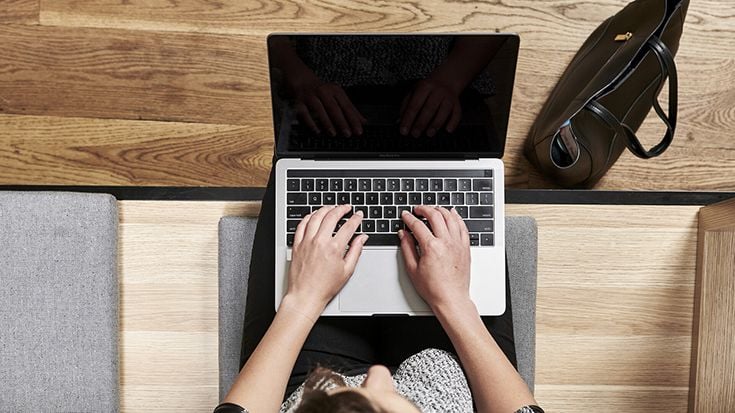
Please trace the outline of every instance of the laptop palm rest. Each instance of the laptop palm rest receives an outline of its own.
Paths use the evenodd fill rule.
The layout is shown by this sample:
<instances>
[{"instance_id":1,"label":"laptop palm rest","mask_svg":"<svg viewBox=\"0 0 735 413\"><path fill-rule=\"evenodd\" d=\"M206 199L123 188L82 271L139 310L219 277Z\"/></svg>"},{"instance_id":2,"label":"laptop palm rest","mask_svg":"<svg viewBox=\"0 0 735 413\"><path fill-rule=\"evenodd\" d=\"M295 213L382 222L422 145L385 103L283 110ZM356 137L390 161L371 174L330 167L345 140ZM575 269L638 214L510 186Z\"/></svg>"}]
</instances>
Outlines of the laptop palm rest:
<instances>
[{"instance_id":1,"label":"laptop palm rest","mask_svg":"<svg viewBox=\"0 0 735 413\"><path fill-rule=\"evenodd\" d=\"M388 314L405 313L414 314L419 313L424 314L431 313L430 309L415 290L405 270L404 261L400 250L391 248L373 249L367 248L363 252L353 275L338 296L339 308L342 312L351 312L363 314Z\"/></svg>"}]
</instances>

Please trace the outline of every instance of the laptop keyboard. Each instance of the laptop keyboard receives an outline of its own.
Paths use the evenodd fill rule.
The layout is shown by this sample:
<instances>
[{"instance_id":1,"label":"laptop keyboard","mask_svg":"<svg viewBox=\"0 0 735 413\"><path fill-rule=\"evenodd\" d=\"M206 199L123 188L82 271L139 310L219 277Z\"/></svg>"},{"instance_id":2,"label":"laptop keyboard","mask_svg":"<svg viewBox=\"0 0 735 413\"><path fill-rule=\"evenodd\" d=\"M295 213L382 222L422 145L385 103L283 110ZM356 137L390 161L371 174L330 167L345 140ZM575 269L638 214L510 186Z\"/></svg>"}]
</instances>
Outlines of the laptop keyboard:
<instances>
[{"instance_id":1,"label":"laptop keyboard","mask_svg":"<svg viewBox=\"0 0 735 413\"><path fill-rule=\"evenodd\" d=\"M367 233L369 237L366 245L399 245L398 230L406 228L400 217L403 210L413 213L413 207L420 205L435 205L449 209L454 207L467 225L472 246L494 246L494 216L493 191L494 187L492 170L292 170L288 171L286 187L287 246L292 246L294 233L301 218L325 205L352 204L352 210L338 224L334 231L339 229L353 213L359 210L363 211L363 221L355 234ZM419 217L427 224L426 219Z\"/></svg>"}]
</instances>

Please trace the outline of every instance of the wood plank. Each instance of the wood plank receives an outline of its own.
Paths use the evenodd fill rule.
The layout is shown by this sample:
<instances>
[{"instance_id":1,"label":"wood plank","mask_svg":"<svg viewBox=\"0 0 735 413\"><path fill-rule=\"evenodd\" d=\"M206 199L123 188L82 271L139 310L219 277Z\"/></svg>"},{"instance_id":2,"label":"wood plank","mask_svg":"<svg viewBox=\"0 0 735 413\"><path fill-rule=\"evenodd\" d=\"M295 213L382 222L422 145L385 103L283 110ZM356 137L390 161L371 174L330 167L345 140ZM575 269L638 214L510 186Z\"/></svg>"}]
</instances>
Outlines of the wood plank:
<instances>
[{"instance_id":1,"label":"wood plank","mask_svg":"<svg viewBox=\"0 0 735 413\"><path fill-rule=\"evenodd\" d=\"M539 226L539 285L537 305L537 397L548 410L578 412L589 406L600 406L601 411L684 411L686 403L691 341L691 327L697 206L513 205L507 205L508 214L535 216ZM122 345L124 411L142 411L148 406L174 406L185 411L208 411L217 401L216 360L216 331L213 320L217 311L216 289L217 265L217 221L224 215L252 215L258 212L258 203L222 202L120 201L120 235L121 321L123 338L129 337ZM190 377L180 378L181 365L191 367ZM147 361L168 352L161 360L153 363ZM189 360L207 353L205 361Z\"/></svg>"},{"instance_id":2,"label":"wood plank","mask_svg":"<svg viewBox=\"0 0 735 413\"><path fill-rule=\"evenodd\" d=\"M434 0L418 3L400 0L373 2L350 0L310 2L284 0L265 2L226 0L218 2L218 8L198 0L185 0L174 2L162 0L129 1L99 0L92 2L81 2L73 0L43 0L41 10L42 24L93 27L108 27L153 30L192 31L265 35L272 32L426 32L484 31L518 32L527 44L548 50L575 50L594 28L627 4L627 0L600 0L592 2L553 0L516 0L503 2ZM715 0L691 2L685 28L686 36L698 45L707 44L711 51L723 52L733 50L729 41L734 31L732 23L734 17L727 3Z\"/></svg>"},{"instance_id":3,"label":"wood plank","mask_svg":"<svg viewBox=\"0 0 735 413\"><path fill-rule=\"evenodd\" d=\"M240 186L251 187L264 186L270 172L273 144L272 132L268 128L243 126L184 123L4 115L0 115L0 156L3 166L0 170L0 183L7 184L90 185L169 186Z\"/></svg>"},{"instance_id":4,"label":"wood plank","mask_svg":"<svg viewBox=\"0 0 735 413\"><path fill-rule=\"evenodd\" d=\"M9 23L16 24L38 24L40 17L40 0L0 0L0 24L5 24Z\"/></svg>"},{"instance_id":5,"label":"wood plank","mask_svg":"<svg viewBox=\"0 0 735 413\"><path fill-rule=\"evenodd\" d=\"M264 45L260 39L246 36L185 33L165 33L95 29L31 26L0 26L0 54L4 59L0 84L0 112L9 113L135 119L172 120L195 122L234 124L253 124L252 119L259 119L261 125L270 124L270 115Z\"/></svg>"},{"instance_id":6,"label":"wood plank","mask_svg":"<svg viewBox=\"0 0 735 413\"><path fill-rule=\"evenodd\" d=\"M698 244L693 336L692 341L692 364L690 384L689 412L727 412L735 402L735 320L735 232L735 199L702 208L699 215L700 226Z\"/></svg>"}]
</instances>

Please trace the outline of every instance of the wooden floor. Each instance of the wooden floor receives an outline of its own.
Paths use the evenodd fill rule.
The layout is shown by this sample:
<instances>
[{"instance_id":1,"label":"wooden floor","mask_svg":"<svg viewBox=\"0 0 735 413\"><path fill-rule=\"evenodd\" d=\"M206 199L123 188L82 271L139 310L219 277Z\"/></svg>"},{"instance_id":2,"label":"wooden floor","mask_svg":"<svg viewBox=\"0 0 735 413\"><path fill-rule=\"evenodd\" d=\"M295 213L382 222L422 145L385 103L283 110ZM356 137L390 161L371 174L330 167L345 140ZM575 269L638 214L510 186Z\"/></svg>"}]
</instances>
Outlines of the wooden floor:
<instances>
[{"instance_id":1,"label":"wooden floor","mask_svg":"<svg viewBox=\"0 0 735 413\"><path fill-rule=\"evenodd\" d=\"M539 232L536 395L549 412L686 412L690 366L698 206L507 205L507 215L530 215L537 219ZM155 406L171 412L205 412L217 403L217 308L217 222L222 215L257 215L259 203L222 202L121 201L120 208L121 344L121 398L123 412L149 411Z\"/></svg>"},{"instance_id":2,"label":"wooden floor","mask_svg":"<svg viewBox=\"0 0 735 413\"><path fill-rule=\"evenodd\" d=\"M584 39L602 20L618 11L628 0L510 0L501 2L434 0L421 1L391 0L376 2L356 0L225 0L214 2L195 0L91 0L0 0L0 184L136 185L191 186L263 186L270 167L272 134L264 43L266 34L277 31L400 32L512 31L520 33L522 43L506 155L508 184L517 187L550 187L522 157L520 149L530 125L557 78ZM642 161L626 153L597 187L607 189L691 190L735 190L735 48L735 17L730 0L692 0L677 60L680 82L679 128L671 149L658 159ZM639 133L652 145L663 129L651 119Z\"/></svg>"}]
</instances>

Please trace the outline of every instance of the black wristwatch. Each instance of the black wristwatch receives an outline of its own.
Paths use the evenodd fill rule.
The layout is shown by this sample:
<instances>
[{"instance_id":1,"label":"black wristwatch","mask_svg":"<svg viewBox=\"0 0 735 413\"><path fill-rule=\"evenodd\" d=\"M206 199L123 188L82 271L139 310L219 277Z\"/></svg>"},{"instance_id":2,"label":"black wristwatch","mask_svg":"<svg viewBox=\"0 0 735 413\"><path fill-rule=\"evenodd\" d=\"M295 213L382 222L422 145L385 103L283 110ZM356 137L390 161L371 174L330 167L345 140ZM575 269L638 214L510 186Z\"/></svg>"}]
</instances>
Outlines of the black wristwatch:
<instances>
[{"instance_id":1,"label":"black wristwatch","mask_svg":"<svg viewBox=\"0 0 735 413\"><path fill-rule=\"evenodd\" d=\"M222 403L215 408L213 413L249 413L248 410L236 404L230 403Z\"/></svg>"}]
</instances>

